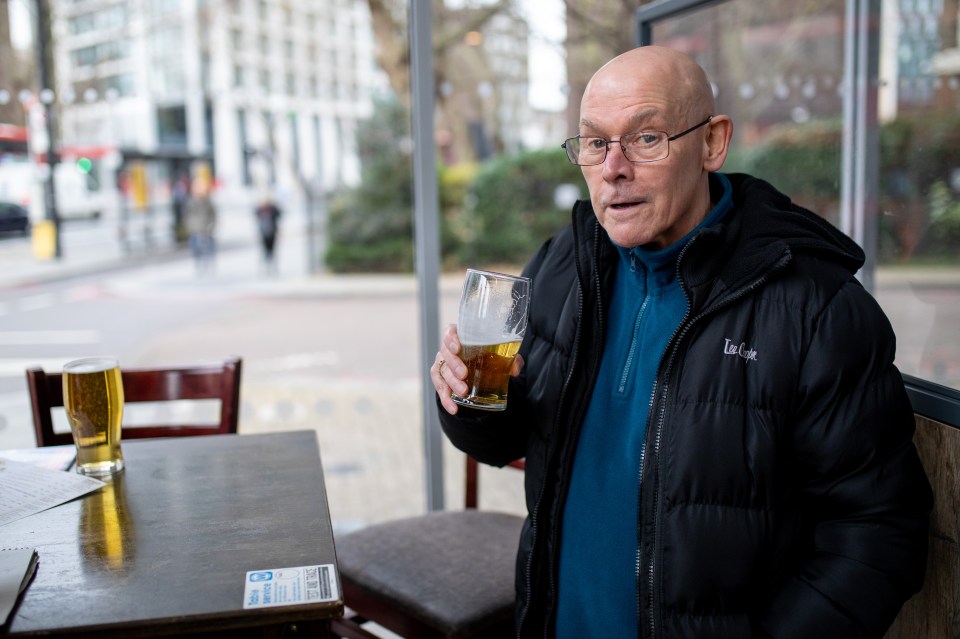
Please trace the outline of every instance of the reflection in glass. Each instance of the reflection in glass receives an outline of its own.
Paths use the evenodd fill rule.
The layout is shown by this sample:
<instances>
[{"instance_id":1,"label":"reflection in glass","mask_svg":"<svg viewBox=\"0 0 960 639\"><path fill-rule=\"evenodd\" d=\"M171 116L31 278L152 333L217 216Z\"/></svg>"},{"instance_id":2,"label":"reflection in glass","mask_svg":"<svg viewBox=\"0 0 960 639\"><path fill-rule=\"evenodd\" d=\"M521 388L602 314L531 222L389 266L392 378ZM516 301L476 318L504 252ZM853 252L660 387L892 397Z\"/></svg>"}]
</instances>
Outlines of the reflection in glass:
<instances>
[{"instance_id":1,"label":"reflection in glass","mask_svg":"<svg viewBox=\"0 0 960 639\"><path fill-rule=\"evenodd\" d=\"M766 179L801 205L812 210L854 237L876 238L875 246L865 246L871 271L864 278L890 319L898 338L897 364L902 372L957 389L960 385L960 139L960 37L955 3L897 1L883 2L880 19L868 36L877 40L879 78L868 79L876 90L868 120L876 125L878 183L864 185L865 223L872 232L854 233L841 210L841 161L844 133L844 102L849 96L843 81L846 50L846 3L842 0L813 0L801 3L759 3L731 0L653 23L652 42L686 51L705 68L715 87L718 113L730 114L735 122L732 150L723 170L747 172Z\"/></svg>"},{"instance_id":2,"label":"reflection in glass","mask_svg":"<svg viewBox=\"0 0 960 639\"><path fill-rule=\"evenodd\" d=\"M116 475L111 476L105 485L83 499L79 534L81 555L85 564L98 567L105 566L113 572L123 572L130 567L135 552L135 539L133 523L127 506L124 485L124 476L122 472Z\"/></svg>"},{"instance_id":3,"label":"reflection in glass","mask_svg":"<svg viewBox=\"0 0 960 639\"><path fill-rule=\"evenodd\" d=\"M715 87L717 112L732 116L735 124L731 152L723 170L747 172L767 180L801 204L838 226L840 222L840 190L843 93L837 86L843 75L843 38L844 2L837 0L815 0L803 3L752 3L741 0L732 0L654 25L653 42L688 52L704 67Z\"/></svg>"}]
</instances>

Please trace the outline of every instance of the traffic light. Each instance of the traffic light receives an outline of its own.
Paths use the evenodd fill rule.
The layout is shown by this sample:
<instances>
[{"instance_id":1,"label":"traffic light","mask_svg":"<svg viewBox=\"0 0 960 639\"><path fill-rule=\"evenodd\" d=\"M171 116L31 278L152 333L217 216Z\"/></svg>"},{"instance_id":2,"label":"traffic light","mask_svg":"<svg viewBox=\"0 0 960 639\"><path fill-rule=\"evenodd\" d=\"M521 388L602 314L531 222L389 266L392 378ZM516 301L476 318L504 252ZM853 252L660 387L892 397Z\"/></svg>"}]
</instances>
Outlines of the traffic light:
<instances>
[{"instance_id":1,"label":"traffic light","mask_svg":"<svg viewBox=\"0 0 960 639\"><path fill-rule=\"evenodd\" d=\"M93 163L90 158L86 157L79 157L76 161L76 166L79 171L85 174L88 174L92 171Z\"/></svg>"}]
</instances>

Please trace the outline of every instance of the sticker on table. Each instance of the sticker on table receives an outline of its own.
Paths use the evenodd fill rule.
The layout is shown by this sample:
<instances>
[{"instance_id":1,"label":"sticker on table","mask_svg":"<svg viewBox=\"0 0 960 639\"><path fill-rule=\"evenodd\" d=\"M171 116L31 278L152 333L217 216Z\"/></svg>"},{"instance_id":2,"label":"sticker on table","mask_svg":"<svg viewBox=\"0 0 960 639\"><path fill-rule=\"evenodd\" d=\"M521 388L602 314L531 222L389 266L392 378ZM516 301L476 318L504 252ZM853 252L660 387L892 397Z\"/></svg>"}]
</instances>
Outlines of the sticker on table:
<instances>
[{"instance_id":1,"label":"sticker on table","mask_svg":"<svg viewBox=\"0 0 960 639\"><path fill-rule=\"evenodd\" d=\"M323 565L249 571L246 574L243 609L318 603L334 601L339 599L334 565Z\"/></svg>"}]
</instances>

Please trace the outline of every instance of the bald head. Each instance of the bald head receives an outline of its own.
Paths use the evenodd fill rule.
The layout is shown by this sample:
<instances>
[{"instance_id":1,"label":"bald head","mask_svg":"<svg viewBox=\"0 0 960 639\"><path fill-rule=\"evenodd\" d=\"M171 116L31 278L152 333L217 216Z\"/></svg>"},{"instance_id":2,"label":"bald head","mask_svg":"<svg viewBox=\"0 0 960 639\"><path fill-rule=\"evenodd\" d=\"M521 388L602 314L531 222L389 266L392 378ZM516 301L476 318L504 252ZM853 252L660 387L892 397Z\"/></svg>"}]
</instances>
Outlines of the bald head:
<instances>
[{"instance_id":1,"label":"bald head","mask_svg":"<svg viewBox=\"0 0 960 639\"><path fill-rule=\"evenodd\" d=\"M650 45L630 50L609 61L595 73L585 89L581 106L589 100L608 95L621 94L628 91L639 97L652 88L662 91L668 91L672 97L671 101L676 110L673 115L682 120L701 117L705 114L715 113L714 97L711 85L702 68L691 58L685 54L670 48Z\"/></svg>"},{"instance_id":2,"label":"bald head","mask_svg":"<svg viewBox=\"0 0 960 639\"><path fill-rule=\"evenodd\" d=\"M612 241L622 247L648 246L663 248L678 240L695 227L712 208L709 173L720 169L725 159L732 131L732 122L728 116L716 113L712 88L702 68L686 55L664 47L648 46L631 50L613 59L596 72L586 88L581 102L578 139L589 138L594 150L601 142L606 148L601 163L581 165L595 215ZM656 151L662 155L652 160L637 159L633 154L641 132L663 133ZM629 135L627 144L634 145L629 150L623 141Z\"/></svg>"}]
</instances>

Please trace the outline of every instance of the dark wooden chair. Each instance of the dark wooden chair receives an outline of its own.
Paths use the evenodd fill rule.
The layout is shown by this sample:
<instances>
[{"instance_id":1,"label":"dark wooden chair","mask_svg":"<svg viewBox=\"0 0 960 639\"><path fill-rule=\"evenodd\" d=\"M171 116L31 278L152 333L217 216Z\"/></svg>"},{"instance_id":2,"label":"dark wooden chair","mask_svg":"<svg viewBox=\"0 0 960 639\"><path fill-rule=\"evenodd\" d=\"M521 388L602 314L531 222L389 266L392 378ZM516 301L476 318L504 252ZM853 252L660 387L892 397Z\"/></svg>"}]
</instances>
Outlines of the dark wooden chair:
<instances>
[{"instance_id":1,"label":"dark wooden chair","mask_svg":"<svg viewBox=\"0 0 960 639\"><path fill-rule=\"evenodd\" d=\"M346 534L335 539L344 600L349 613L332 624L333 635L350 639L368 639L375 636L362 626L369 621L407 638L499 638L513 636L515 604L515 563L523 516L478 509L478 466L476 460L466 457L465 510L432 512L424 515L378 524ZM522 470L525 462L519 460L509 465Z\"/></svg>"},{"instance_id":2,"label":"dark wooden chair","mask_svg":"<svg viewBox=\"0 0 960 639\"><path fill-rule=\"evenodd\" d=\"M154 402L184 400L219 399L221 403L219 424L157 424L123 427L122 439L237 433L242 359L232 356L219 365L186 366L150 369L144 368L121 368L125 403ZM63 406L62 373L45 373L41 368L29 368L26 373L31 400L37 446L73 444L72 435L68 432L54 432L51 408Z\"/></svg>"}]
</instances>

